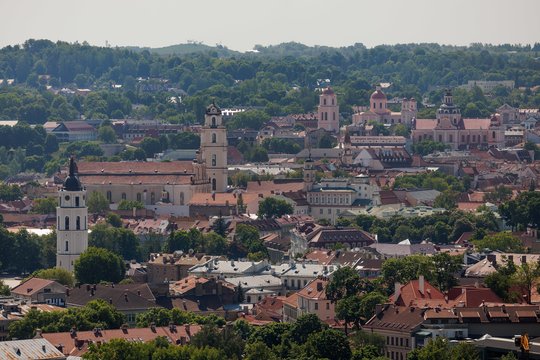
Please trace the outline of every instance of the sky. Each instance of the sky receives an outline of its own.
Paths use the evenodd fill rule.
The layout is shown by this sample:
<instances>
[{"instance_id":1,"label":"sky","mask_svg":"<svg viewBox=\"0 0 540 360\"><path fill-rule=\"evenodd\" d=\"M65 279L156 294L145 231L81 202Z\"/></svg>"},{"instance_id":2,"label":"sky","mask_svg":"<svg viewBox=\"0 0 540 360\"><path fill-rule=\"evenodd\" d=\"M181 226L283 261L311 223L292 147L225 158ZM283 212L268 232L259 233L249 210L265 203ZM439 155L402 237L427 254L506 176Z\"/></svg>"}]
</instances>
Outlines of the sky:
<instances>
[{"instance_id":1,"label":"sky","mask_svg":"<svg viewBox=\"0 0 540 360\"><path fill-rule=\"evenodd\" d=\"M0 47L23 43L27 38L87 42L94 45L159 47L195 41L211 45L220 44L237 51L251 50L255 44L270 45L293 41L309 45L346 46L358 43L371 47L383 44L432 42L441 44L466 45L476 42L489 43L533 44L540 41L540 0L378 0L374 1L356 0L158 0L0 0Z\"/></svg>"}]
</instances>

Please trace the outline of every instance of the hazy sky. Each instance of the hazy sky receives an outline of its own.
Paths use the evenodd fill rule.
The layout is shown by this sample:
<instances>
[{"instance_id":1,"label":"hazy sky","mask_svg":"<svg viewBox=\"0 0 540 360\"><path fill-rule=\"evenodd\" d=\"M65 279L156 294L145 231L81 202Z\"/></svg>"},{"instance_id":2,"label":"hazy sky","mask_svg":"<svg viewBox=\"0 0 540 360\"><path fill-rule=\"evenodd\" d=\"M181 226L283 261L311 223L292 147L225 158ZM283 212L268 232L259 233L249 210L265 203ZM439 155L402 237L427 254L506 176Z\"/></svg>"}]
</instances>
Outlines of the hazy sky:
<instances>
[{"instance_id":1,"label":"hazy sky","mask_svg":"<svg viewBox=\"0 0 540 360\"><path fill-rule=\"evenodd\" d=\"M358 0L198 0L192 1L170 0L0 0L0 46L22 43L28 38L88 42L94 45L105 45L106 41L112 46L131 45L158 47L195 40L211 45L219 43L235 50L249 50L256 44L268 45L291 41L314 45L345 46L360 42L369 47L382 44L421 42L434 42L445 44L467 45L473 42L494 43L529 43L540 42L540 0Z\"/></svg>"}]
</instances>

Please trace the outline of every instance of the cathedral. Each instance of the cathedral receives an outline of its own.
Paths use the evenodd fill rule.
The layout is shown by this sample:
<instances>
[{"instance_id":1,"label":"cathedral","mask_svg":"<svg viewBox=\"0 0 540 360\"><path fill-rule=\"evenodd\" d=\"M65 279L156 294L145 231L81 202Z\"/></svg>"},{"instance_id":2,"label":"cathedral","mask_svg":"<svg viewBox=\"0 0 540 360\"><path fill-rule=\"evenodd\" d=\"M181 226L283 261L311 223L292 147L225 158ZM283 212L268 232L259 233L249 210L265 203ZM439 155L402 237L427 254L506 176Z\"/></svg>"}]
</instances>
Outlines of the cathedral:
<instances>
[{"instance_id":1,"label":"cathedral","mask_svg":"<svg viewBox=\"0 0 540 360\"><path fill-rule=\"evenodd\" d=\"M393 124L401 124L410 125L415 117L417 116L417 103L414 98L401 100L401 112L392 112L388 107L388 100L386 95L382 90L379 85L370 97L370 103L369 110L353 114L353 125L367 124L371 121L375 121L380 123L392 125Z\"/></svg>"},{"instance_id":2,"label":"cathedral","mask_svg":"<svg viewBox=\"0 0 540 360\"><path fill-rule=\"evenodd\" d=\"M87 222L88 209L86 205L86 192L77 176L77 167L73 158L70 158L69 174L66 178L59 192L59 205L57 208L57 244L56 267L63 268L72 272L74 268L74 262L88 247L88 220Z\"/></svg>"},{"instance_id":3,"label":"cathedral","mask_svg":"<svg viewBox=\"0 0 540 360\"><path fill-rule=\"evenodd\" d=\"M504 127L501 122L499 116L494 116L490 118L482 118L478 119L468 118L462 118L459 107L453 103L453 98L451 90L446 90L443 101L436 114L436 119L415 119L412 123L412 128L411 137L415 143L425 140L430 140L447 144L452 150L460 150L472 148L477 148L500 147L504 146Z\"/></svg>"}]
</instances>

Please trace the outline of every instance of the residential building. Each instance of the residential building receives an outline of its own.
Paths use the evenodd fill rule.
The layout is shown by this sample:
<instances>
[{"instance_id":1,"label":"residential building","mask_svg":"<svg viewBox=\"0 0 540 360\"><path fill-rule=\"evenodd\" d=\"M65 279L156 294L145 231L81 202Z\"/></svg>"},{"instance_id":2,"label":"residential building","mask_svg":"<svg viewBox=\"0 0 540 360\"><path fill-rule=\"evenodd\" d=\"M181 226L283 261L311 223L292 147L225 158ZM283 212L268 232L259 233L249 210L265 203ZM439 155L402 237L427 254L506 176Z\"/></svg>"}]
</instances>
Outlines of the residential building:
<instances>
[{"instance_id":1,"label":"residential building","mask_svg":"<svg viewBox=\"0 0 540 360\"><path fill-rule=\"evenodd\" d=\"M137 314L143 313L153 308L159 308L160 306L156 304L156 300L147 284L127 284L123 285L119 284L114 285L88 284L83 284L70 289L66 294L66 301L67 307L83 307L90 301L98 299L102 299L115 307L120 312L125 315L127 323L135 326Z\"/></svg>"},{"instance_id":2,"label":"residential building","mask_svg":"<svg viewBox=\"0 0 540 360\"><path fill-rule=\"evenodd\" d=\"M17 299L25 300L32 303L43 303L61 306L65 306L67 287L55 281L51 280L32 277L11 290L11 294Z\"/></svg>"},{"instance_id":3,"label":"residential building","mask_svg":"<svg viewBox=\"0 0 540 360\"><path fill-rule=\"evenodd\" d=\"M515 80L469 80L466 85L461 86L470 91L475 87L479 87L484 93L488 93L498 86L507 88L511 90L515 87Z\"/></svg>"},{"instance_id":4,"label":"residential building","mask_svg":"<svg viewBox=\"0 0 540 360\"><path fill-rule=\"evenodd\" d=\"M328 283L328 280L324 278L315 278L307 284L299 291L294 295L286 299L283 303L283 320L287 322L290 321L294 321L300 316L306 314L315 314L321 320L324 322L330 322L335 320L335 304L326 297L326 287Z\"/></svg>"},{"instance_id":5,"label":"residential building","mask_svg":"<svg viewBox=\"0 0 540 360\"><path fill-rule=\"evenodd\" d=\"M0 359L4 360L17 359L46 360L66 360L67 356L60 351L54 344L43 338L37 338L35 339L22 340L2 341L0 343Z\"/></svg>"},{"instance_id":6,"label":"residential building","mask_svg":"<svg viewBox=\"0 0 540 360\"><path fill-rule=\"evenodd\" d=\"M66 121L61 123L55 128L50 132L57 137L58 141L66 141L70 142L75 141L93 141L97 139L97 130L93 127L84 121Z\"/></svg>"},{"instance_id":7,"label":"residential building","mask_svg":"<svg viewBox=\"0 0 540 360\"><path fill-rule=\"evenodd\" d=\"M187 324L185 325L171 325L164 327L160 327L153 325L146 328L129 328L123 325L121 329L104 329L98 328L88 331L78 331L74 329L68 332L48 333L39 333L38 336L42 338L37 340L42 340L54 345L66 356L82 356L89 351L89 346L109 342L114 339L123 339L127 341L132 341L149 342L154 340L159 337L165 338L170 344L181 345L188 344L191 340L192 336L196 335L201 329L200 325Z\"/></svg>"}]
</instances>

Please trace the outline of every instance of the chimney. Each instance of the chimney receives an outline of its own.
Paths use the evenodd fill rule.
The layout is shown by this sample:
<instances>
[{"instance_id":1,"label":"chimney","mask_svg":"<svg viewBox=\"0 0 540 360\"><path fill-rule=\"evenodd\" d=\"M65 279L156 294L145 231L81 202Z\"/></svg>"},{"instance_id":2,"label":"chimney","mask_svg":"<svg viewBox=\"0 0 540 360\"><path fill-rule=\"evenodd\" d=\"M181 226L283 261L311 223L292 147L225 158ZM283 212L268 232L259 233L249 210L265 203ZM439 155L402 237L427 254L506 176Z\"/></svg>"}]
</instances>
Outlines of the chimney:
<instances>
[{"instance_id":1,"label":"chimney","mask_svg":"<svg viewBox=\"0 0 540 360\"><path fill-rule=\"evenodd\" d=\"M496 265L496 256L493 254L489 254L487 255L487 259L492 265Z\"/></svg>"},{"instance_id":2,"label":"chimney","mask_svg":"<svg viewBox=\"0 0 540 360\"><path fill-rule=\"evenodd\" d=\"M425 282L424 277L425 276L421 275L419 277L418 283L419 281L419 291L423 296L425 292Z\"/></svg>"},{"instance_id":3,"label":"chimney","mask_svg":"<svg viewBox=\"0 0 540 360\"><path fill-rule=\"evenodd\" d=\"M395 288L394 293L394 304L397 301L400 295L401 287L402 286L399 282L395 282L394 287Z\"/></svg>"},{"instance_id":4,"label":"chimney","mask_svg":"<svg viewBox=\"0 0 540 360\"><path fill-rule=\"evenodd\" d=\"M36 333L35 338L41 338L42 336L42 331L39 327L37 330L36 328Z\"/></svg>"}]
</instances>

